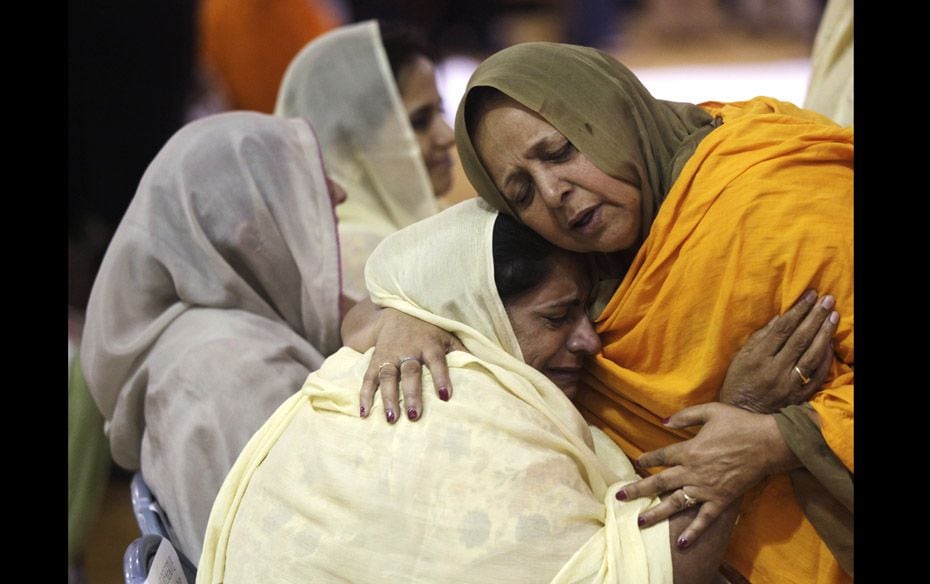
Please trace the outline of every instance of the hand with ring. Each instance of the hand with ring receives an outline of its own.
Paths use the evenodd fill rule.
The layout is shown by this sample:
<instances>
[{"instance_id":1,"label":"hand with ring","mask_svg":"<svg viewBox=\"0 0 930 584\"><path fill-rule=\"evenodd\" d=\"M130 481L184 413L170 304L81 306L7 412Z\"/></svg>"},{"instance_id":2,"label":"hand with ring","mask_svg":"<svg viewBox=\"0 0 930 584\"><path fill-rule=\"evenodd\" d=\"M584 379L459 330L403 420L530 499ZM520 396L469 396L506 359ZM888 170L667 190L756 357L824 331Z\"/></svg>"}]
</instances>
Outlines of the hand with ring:
<instances>
[{"instance_id":1,"label":"hand with ring","mask_svg":"<svg viewBox=\"0 0 930 584\"><path fill-rule=\"evenodd\" d=\"M398 395L403 394L403 407L408 420L415 421L423 416L422 387L422 367L424 363L431 373L435 389L440 399L447 401L451 398L452 388L445 354L457 350L466 350L463 344L453 335L435 326L390 308L377 309L374 318L378 319L374 342L375 349L364 377L360 395L360 416L365 419L370 414L375 392L380 390L385 418L392 424L399 419L401 410Z\"/></svg>"},{"instance_id":2,"label":"hand with ring","mask_svg":"<svg viewBox=\"0 0 930 584\"><path fill-rule=\"evenodd\" d=\"M626 485L618 491L616 496L620 501L667 494L659 504L643 512L639 518L639 526L647 527L696 506L697 514L681 533L681 539L691 545L724 513L750 489L768 476L799 467L800 463L784 442L773 416L753 413L722 403L707 403L686 408L670 417L666 423L668 427L678 429L698 425L703 425L694 438L643 454L637 461L639 468L669 467L653 475Z\"/></svg>"},{"instance_id":3,"label":"hand with ring","mask_svg":"<svg viewBox=\"0 0 930 584\"><path fill-rule=\"evenodd\" d=\"M835 300L830 294L818 299L815 290L809 290L785 314L775 317L766 326L752 334L731 362L719 394L719 401L759 413L773 413L788 405L799 404L809 400L821 387L829 375L834 358L832 340L841 316L834 308Z\"/></svg>"}]
</instances>

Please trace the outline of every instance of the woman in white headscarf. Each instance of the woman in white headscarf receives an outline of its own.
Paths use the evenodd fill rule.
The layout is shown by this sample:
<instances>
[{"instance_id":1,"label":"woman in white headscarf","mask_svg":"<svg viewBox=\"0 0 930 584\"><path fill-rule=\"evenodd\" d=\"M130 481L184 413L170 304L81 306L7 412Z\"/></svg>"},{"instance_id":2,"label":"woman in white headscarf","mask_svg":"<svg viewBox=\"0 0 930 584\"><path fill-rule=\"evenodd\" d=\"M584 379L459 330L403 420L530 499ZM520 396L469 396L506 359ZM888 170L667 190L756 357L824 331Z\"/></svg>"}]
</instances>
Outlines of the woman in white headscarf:
<instances>
[{"instance_id":1,"label":"woman in white headscarf","mask_svg":"<svg viewBox=\"0 0 930 584\"><path fill-rule=\"evenodd\" d=\"M174 526L182 551L195 561L199 556L210 507L228 470L251 435L340 344L340 274L334 207L345 194L328 183L314 132L305 120L286 120L258 113L225 113L199 120L176 132L150 164L110 244L90 296L80 358L91 393L104 416L114 460L125 469L140 470Z\"/></svg>"},{"instance_id":2,"label":"woman in white headscarf","mask_svg":"<svg viewBox=\"0 0 930 584\"><path fill-rule=\"evenodd\" d=\"M416 423L395 423L397 416L378 402L372 404L372 420L360 419L357 389L373 354L344 347L330 357L252 438L226 479L213 507L198 571L198 582L632 582L711 581L722 557L736 509L734 505L694 547L682 551L670 545L694 516L685 514L640 530L637 517L658 500L618 501L616 492L638 477L628 459L604 433L588 425L570 400L579 385L583 361L601 349L586 312L592 279L580 254L559 250L510 217L490 210L484 202L470 199L387 237L371 256L365 273L372 300L455 334L467 350L448 354L449 373L457 389L456 400L445 402L433 391L424 391L422 408L430 413ZM382 363L379 370L396 374L395 363ZM819 339L821 354L829 347L829 334Z\"/></svg>"},{"instance_id":3,"label":"woman in white headscarf","mask_svg":"<svg viewBox=\"0 0 930 584\"><path fill-rule=\"evenodd\" d=\"M348 192L348 201L338 209L344 292L355 301L367 297L363 270L368 257L383 237L438 211L436 198L449 190L452 183L452 157L454 134L444 119L430 51L410 29L381 27L374 20L335 29L311 41L292 61L281 84L275 114L286 117L301 117L310 121L318 135L330 175Z\"/></svg>"}]
</instances>

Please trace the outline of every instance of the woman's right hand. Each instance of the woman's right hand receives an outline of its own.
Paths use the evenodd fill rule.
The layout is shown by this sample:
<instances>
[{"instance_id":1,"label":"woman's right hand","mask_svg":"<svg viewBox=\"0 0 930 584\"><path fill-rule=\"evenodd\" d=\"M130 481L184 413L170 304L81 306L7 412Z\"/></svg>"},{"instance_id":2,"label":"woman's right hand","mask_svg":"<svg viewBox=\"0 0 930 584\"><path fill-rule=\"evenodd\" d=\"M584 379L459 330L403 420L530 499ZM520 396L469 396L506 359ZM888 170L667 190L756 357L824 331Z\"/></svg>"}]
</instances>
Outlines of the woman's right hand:
<instances>
[{"instance_id":1,"label":"woman's right hand","mask_svg":"<svg viewBox=\"0 0 930 584\"><path fill-rule=\"evenodd\" d=\"M408 419L415 422L422 414L422 393L421 382L422 364L426 365L432 375L434 386L440 399L447 402L453 393L445 354L458 350L466 350L458 338L443 329L391 308L378 309L377 319L381 322L376 328L373 354L365 375L360 395L360 414L364 419L370 412L375 392L380 390L386 418L389 423L394 423L399 417L399 391L403 391L404 403Z\"/></svg>"},{"instance_id":2,"label":"woman's right hand","mask_svg":"<svg viewBox=\"0 0 930 584\"><path fill-rule=\"evenodd\" d=\"M776 317L764 327L753 333L731 362L719 395L719 401L756 413L769 414L789 405L802 404L821 388L829 373L834 356L832 340L839 321L839 313L833 310L834 300L829 294L818 299L816 291L810 290L784 314Z\"/></svg>"}]
</instances>

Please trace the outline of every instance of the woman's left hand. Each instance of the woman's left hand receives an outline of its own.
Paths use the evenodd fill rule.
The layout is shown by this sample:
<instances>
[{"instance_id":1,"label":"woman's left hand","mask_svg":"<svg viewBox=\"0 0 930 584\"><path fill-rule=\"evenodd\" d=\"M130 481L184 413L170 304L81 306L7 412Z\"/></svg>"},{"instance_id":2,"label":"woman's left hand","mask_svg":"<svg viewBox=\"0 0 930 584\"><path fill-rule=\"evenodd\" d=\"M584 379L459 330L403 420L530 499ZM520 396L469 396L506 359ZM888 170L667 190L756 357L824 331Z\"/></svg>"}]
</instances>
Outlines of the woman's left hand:
<instances>
[{"instance_id":1,"label":"woman's left hand","mask_svg":"<svg viewBox=\"0 0 930 584\"><path fill-rule=\"evenodd\" d=\"M785 443L772 416L748 412L739 408L719 403L707 403L683 409L668 419L665 426L672 428L682 428L703 424L695 438L643 454L636 463L641 468L661 466L671 467L652 476L627 485L616 494L618 499L625 500L671 493L658 505L641 514L639 522L640 528L652 525L696 504L701 505L699 513L680 537L692 544L730 504L767 476L800 467L800 463Z\"/></svg>"}]
</instances>

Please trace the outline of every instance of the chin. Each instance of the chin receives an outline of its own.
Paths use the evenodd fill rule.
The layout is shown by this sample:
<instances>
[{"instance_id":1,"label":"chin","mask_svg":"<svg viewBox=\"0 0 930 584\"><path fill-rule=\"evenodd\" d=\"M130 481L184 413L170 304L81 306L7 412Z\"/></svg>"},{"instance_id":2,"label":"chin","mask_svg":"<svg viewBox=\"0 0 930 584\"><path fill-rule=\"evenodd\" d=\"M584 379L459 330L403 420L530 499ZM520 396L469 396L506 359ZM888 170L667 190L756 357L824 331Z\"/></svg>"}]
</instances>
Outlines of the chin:
<instances>
[{"instance_id":1,"label":"chin","mask_svg":"<svg viewBox=\"0 0 930 584\"><path fill-rule=\"evenodd\" d=\"M440 176L432 176L430 177L435 197L440 197L446 194L451 190L452 184L452 178L451 173L445 173Z\"/></svg>"},{"instance_id":2,"label":"chin","mask_svg":"<svg viewBox=\"0 0 930 584\"><path fill-rule=\"evenodd\" d=\"M560 388L565 395L570 399L573 399L576 394L578 390L578 386L575 384L568 386L560 386Z\"/></svg>"}]
</instances>

